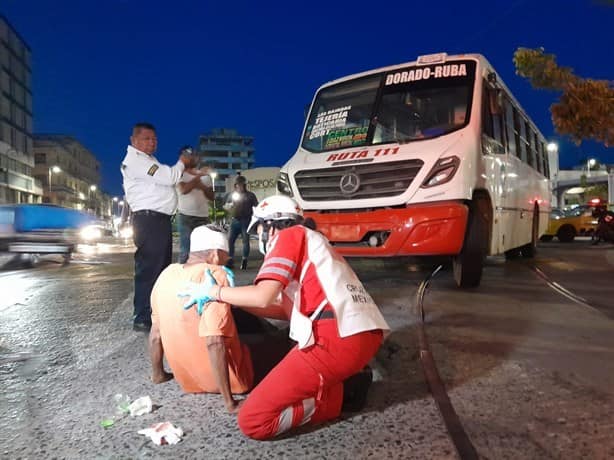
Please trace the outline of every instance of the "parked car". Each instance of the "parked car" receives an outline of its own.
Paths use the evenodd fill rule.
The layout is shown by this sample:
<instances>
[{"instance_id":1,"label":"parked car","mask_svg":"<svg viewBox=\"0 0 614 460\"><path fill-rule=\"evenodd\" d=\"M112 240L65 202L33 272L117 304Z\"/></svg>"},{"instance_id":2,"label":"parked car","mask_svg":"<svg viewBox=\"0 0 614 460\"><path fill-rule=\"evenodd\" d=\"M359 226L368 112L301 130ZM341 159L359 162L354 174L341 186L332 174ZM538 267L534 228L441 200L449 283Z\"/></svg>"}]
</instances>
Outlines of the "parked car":
<instances>
[{"instance_id":1,"label":"parked car","mask_svg":"<svg viewBox=\"0 0 614 460\"><path fill-rule=\"evenodd\" d=\"M591 203L564 210L553 209L547 230L541 238L542 241L550 241L556 236L562 242L572 242L576 236L592 236L596 230L597 224L597 219L592 216L596 204L592 201Z\"/></svg>"}]
</instances>

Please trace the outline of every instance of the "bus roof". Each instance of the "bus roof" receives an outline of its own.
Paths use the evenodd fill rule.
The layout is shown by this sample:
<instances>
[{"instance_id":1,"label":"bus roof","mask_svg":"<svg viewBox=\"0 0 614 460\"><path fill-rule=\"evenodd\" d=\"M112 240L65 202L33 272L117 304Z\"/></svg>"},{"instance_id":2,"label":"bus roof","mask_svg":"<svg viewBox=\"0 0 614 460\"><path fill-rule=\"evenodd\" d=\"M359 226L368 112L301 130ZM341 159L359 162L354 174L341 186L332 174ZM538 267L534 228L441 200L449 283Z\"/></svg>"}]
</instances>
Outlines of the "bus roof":
<instances>
[{"instance_id":1,"label":"bus roof","mask_svg":"<svg viewBox=\"0 0 614 460\"><path fill-rule=\"evenodd\" d=\"M499 74L483 55L476 53L449 55L445 53L438 53L433 55L419 56L416 60L379 68L369 70L349 75L324 83L317 89L316 94L322 89L339 83L378 73L391 71L410 66L420 65L420 66L440 64L457 60L470 59L479 62L482 74L494 72L497 76L497 83L505 92L524 117L545 141L545 138L540 130L529 116L501 78ZM427 62L419 62L421 58L439 55L445 55L445 61Z\"/></svg>"}]
</instances>

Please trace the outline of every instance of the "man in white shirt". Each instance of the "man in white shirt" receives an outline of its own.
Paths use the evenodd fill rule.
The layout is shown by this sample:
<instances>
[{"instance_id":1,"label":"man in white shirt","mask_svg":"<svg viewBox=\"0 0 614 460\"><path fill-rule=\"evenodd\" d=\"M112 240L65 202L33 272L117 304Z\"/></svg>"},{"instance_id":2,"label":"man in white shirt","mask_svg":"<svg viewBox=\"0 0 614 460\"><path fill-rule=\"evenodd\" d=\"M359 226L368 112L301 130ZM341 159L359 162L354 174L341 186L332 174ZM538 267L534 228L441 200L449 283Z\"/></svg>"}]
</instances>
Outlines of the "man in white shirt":
<instances>
[{"instance_id":1,"label":"man in white shirt","mask_svg":"<svg viewBox=\"0 0 614 460\"><path fill-rule=\"evenodd\" d=\"M214 201L214 195L211 180L208 174L208 168L203 168L195 174L185 171L180 181L177 185L178 197L178 203L177 224L179 233L180 251L178 262L182 264L186 263L190 250L190 235L195 228L210 223L208 215L209 213L209 201ZM189 146L185 146L180 149L180 155L193 155L193 149Z\"/></svg>"},{"instance_id":2,"label":"man in white shirt","mask_svg":"<svg viewBox=\"0 0 614 460\"><path fill-rule=\"evenodd\" d=\"M160 164L153 155L157 147L157 140L155 127L149 123L136 123L134 127L126 155L121 164L121 170L126 198L132 212L133 238L137 249L134 256L135 262L135 280L133 330L148 332L151 327L151 314L150 297L153 286L159 275L172 261L172 247L171 216L175 213L177 202L175 186L180 180L185 169L194 167L194 157L182 154L174 167Z\"/></svg>"}]
</instances>

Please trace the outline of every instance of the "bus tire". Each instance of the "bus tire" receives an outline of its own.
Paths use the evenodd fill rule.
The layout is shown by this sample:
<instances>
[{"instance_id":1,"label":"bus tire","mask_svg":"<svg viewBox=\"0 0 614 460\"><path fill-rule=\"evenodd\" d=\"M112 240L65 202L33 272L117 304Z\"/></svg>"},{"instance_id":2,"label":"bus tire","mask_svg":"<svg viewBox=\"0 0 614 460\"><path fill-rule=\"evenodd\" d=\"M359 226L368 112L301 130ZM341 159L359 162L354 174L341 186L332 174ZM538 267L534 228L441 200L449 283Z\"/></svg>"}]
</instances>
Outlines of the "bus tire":
<instances>
[{"instance_id":1,"label":"bus tire","mask_svg":"<svg viewBox=\"0 0 614 460\"><path fill-rule=\"evenodd\" d=\"M533 214L531 240L531 242L521 247L520 251L523 258L534 258L537 253L537 246L539 230L539 210L538 206L535 206Z\"/></svg>"},{"instance_id":2,"label":"bus tire","mask_svg":"<svg viewBox=\"0 0 614 460\"><path fill-rule=\"evenodd\" d=\"M567 243L573 242L574 238L575 238L576 234L575 228L571 225L562 225L557 232L557 237L560 242Z\"/></svg>"},{"instance_id":3,"label":"bus tire","mask_svg":"<svg viewBox=\"0 0 614 460\"><path fill-rule=\"evenodd\" d=\"M484 261L486 254L486 243L488 239L488 235L484 213L480 211L480 205L484 206L488 203L484 200L479 200L483 202L474 201L470 206L468 222L463 247L459 255L454 256L452 261L454 278L458 287L463 288L471 288L479 286L481 280Z\"/></svg>"}]
</instances>

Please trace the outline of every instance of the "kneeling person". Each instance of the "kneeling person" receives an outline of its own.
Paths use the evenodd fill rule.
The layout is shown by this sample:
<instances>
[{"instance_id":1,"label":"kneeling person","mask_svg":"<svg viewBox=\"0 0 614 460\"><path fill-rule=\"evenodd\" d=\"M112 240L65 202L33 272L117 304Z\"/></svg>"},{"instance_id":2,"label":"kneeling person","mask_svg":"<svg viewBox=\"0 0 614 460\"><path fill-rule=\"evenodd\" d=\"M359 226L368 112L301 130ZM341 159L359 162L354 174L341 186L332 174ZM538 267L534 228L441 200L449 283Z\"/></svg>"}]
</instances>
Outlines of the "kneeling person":
<instances>
[{"instance_id":1,"label":"kneeling person","mask_svg":"<svg viewBox=\"0 0 614 460\"><path fill-rule=\"evenodd\" d=\"M236 326L231 313L231 306L224 302L211 302L200 316L196 309L184 310L184 301L177 295L188 283L201 283L209 272L220 286L229 286L230 272L222 266L228 261L228 244L225 234L215 225L206 225L195 228L191 234L189 258L185 264L172 264L161 273L154 286L151 297L152 313L152 327L149 338L153 382L160 383L175 378L185 392L192 393L204 392L211 393L221 393L228 411L232 413L237 411L240 404L232 395L248 392L253 384L253 370L251 358L248 348L240 342ZM173 374L164 371L163 361L165 355Z\"/></svg>"},{"instance_id":2,"label":"kneeling person","mask_svg":"<svg viewBox=\"0 0 614 460\"><path fill-rule=\"evenodd\" d=\"M295 201L285 196L272 196L263 200L254 210L251 227L258 227L260 250L266 254L254 285L232 288L217 285L208 277L200 288L193 290L190 302L211 302L209 306L222 301L254 310L272 305L283 295L292 300L290 319L290 337L298 343L266 377L253 389L239 413L238 422L240 428L247 436L257 439L269 439L304 424L315 424L334 419L344 411L359 411L364 404L371 379L370 369L365 367L376 353L389 327L373 300L349 265L330 245L323 235L304 226L303 212Z\"/></svg>"}]
</instances>

